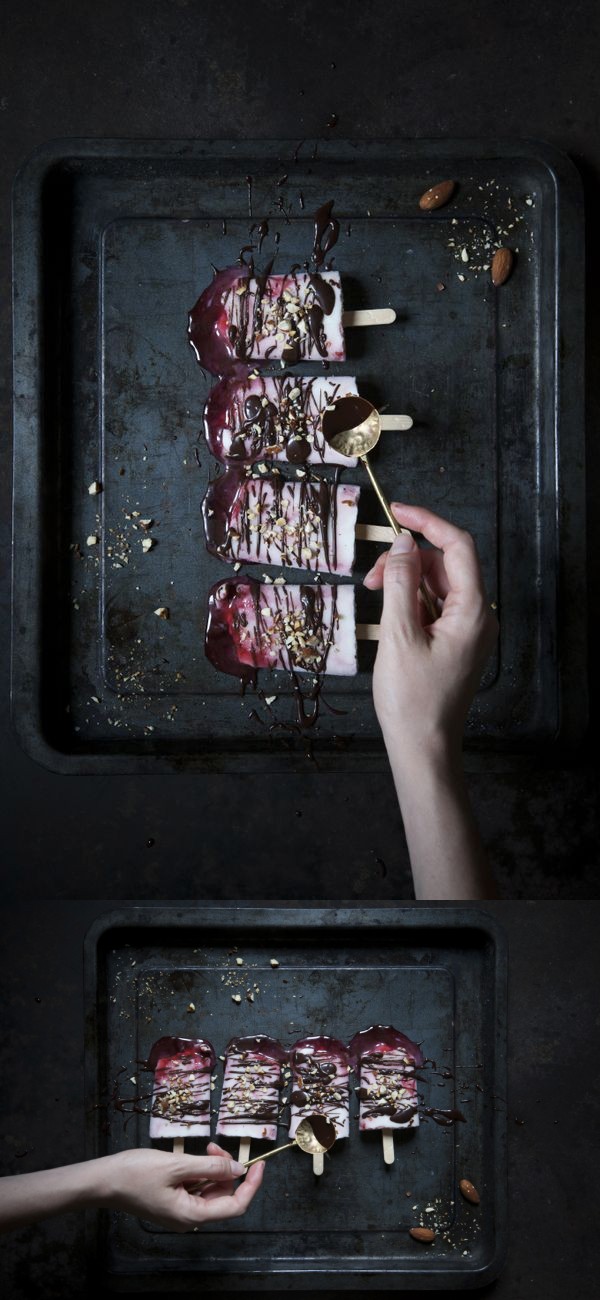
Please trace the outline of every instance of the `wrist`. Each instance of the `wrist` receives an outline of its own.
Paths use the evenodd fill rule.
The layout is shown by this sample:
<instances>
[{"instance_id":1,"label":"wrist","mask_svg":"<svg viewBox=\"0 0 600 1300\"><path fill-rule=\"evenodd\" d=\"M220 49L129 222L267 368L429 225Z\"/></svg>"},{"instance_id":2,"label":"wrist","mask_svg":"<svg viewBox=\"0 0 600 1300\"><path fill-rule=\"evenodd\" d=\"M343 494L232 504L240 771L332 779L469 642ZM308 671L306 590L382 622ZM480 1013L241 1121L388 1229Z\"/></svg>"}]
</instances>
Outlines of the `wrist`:
<instances>
[{"instance_id":1,"label":"wrist","mask_svg":"<svg viewBox=\"0 0 600 1300\"><path fill-rule=\"evenodd\" d=\"M122 1162L123 1153L116 1153L90 1160L80 1167L82 1171L82 1198L87 1208L108 1209L114 1207L118 1192L118 1188L122 1179L119 1169Z\"/></svg>"},{"instance_id":2,"label":"wrist","mask_svg":"<svg viewBox=\"0 0 600 1300\"><path fill-rule=\"evenodd\" d=\"M382 727L388 757L396 780L401 782L403 786L412 786L425 778L436 778L447 783L452 783L460 780L463 772L462 749L462 739L441 731L422 734L414 740L408 735L397 730L392 735Z\"/></svg>"}]
</instances>

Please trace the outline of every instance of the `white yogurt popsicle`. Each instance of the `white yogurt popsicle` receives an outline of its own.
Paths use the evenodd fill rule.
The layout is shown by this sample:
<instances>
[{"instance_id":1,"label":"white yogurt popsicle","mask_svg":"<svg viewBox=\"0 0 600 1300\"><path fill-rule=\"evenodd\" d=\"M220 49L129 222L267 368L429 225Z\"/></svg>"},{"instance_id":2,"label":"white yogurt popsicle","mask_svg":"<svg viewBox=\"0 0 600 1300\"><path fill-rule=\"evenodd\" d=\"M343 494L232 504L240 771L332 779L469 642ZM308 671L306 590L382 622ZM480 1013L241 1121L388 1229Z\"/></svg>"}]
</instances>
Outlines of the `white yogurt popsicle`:
<instances>
[{"instance_id":1,"label":"white yogurt popsicle","mask_svg":"<svg viewBox=\"0 0 600 1300\"><path fill-rule=\"evenodd\" d=\"M290 1062L292 1073L292 1091L290 1097L290 1121L289 1134L292 1139L301 1120L313 1114L322 1115L334 1124L338 1139L348 1137L349 1131L349 1065L348 1050L342 1041L323 1035L298 1040L291 1049Z\"/></svg>"},{"instance_id":2,"label":"white yogurt popsicle","mask_svg":"<svg viewBox=\"0 0 600 1300\"><path fill-rule=\"evenodd\" d=\"M247 373L246 367L241 367L216 384L210 392L204 411L204 425L206 440L212 454L218 459L229 463L248 464L264 458L300 465L322 463L356 466L356 457L345 457L329 446L322 434L323 411L339 399L358 395L355 377L311 377L285 375L273 377Z\"/></svg>"},{"instance_id":3,"label":"white yogurt popsicle","mask_svg":"<svg viewBox=\"0 0 600 1300\"><path fill-rule=\"evenodd\" d=\"M264 1034L253 1037L241 1037L232 1039L225 1051L226 1063L217 1126L217 1135L274 1141L277 1135L282 1079L282 1069L285 1053L280 1043Z\"/></svg>"},{"instance_id":4,"label":"white yogurt popsicle","mask_svg":"<svg viewBox=\"0 0 600 1300\"><path fill-rule=\"evenodd\" d=\"M259 668L353 676L357 672L354 590L351 584L269 585L247 580L216 583L209 594L205 647L207 656L216 668L251 683L254 679Z\"/></svg>"},{"instance_id":5,"label":"white yogurt popsicle","mask_svg":"<svg viewBox=\"0 0 600 1300\"><path fill-rule=\"evenodd\" d=\"M403 1034L390 1026L374 1026L356 1034L350 1044L350 1056L359 1075L358 1095L360 1102L359 1126L362 1131L416 1128L419 1124L417 1085L414 1069L423 1063L423 1056L420 1048Z\"/></svg>"},{"instance_id":6,"label":"white yogurt popsicle","mask_svg":"<svg viewBox=\"0 0 600 1300\"><path fill-rule=\"evenodd\" d=\"M150 1117L149 1135L151 1139L172 1139L190 1137L202 1137L210 1135L210 1090L211 1074L216 1060L213 1047L207 1040L163 1037L154 1044L147 1063L155 1072Z\"/></svg>"},{"instance_id":7,"label":"white yogurt popsicle","mask_svg":"<svg viewBox=\"0 0 600 1300\"><path fill-rule=\"evenodd\" d=\"M238 363L268 363L280 361L291 364L301 361L345 361L345 345L342 318L342 293L340 275L336 271L291 272L285 275L269 275L270 266L262 275L247 265L218 271L189 314L189 338L200 364L214 374L225 374Z\"/></svg>"},{"instance_id":8,"label":"white yogurt popsicle","mask_svg":"<svg viewBox=\"0 0 600 1300\"><path fill-rule=\"evenodd\" d=\"M249 477L245 471L230 469L210 485L203 503L203 517L208 550L231 563L238 561L295 568L349 576L352 572L355 549L355 532L360 488L350 485L341 485L308 476L300 481L287 481L279 477Z\"/></svg>"}]
</instances>

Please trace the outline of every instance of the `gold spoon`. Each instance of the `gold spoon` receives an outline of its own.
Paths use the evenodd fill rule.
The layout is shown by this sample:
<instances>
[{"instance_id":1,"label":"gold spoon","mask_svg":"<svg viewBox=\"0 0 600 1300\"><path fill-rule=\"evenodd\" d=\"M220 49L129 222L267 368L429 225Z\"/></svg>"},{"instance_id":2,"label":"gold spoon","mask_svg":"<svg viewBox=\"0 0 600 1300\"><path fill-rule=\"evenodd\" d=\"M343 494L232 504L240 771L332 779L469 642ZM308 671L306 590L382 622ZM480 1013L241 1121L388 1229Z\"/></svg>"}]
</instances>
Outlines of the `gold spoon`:
<instances>
[{"instance_id":1,"label":"gold spoon","mask_svg":"<svg viewBox=\"0 0 600 1300\"><path fill-rule=\"evenodd\" d=\"M336 1125L320 1114L315 1114L303 1119L299 1124L294 1138L291 1142L248 1160L239 1162L246 1168L296 1145L303 1151L313 1156L313 1169L316 1174L321 1174L323 1170L323 1156L333 1145L337 1136ZM191 1194L204 1191L211 1179L191 1184L187 1189Z\"/></svg>"},{"instance_id":2,"label":"gold spoon","mask_svg":"<svg viewBox=\"0 0 600 1300\"><path fill-rule=\"evenodd\" d=\"M357 456L364 465L387 518L395 534L410 533L408 529L402 528L394 517L369 463L367 454L374 449L381 435L381 419L379 411L366 399L357 395L340 398L323 411L322 430L325 441L337 452L348 457ZM425 581L421 579L419 590L429 618L433 623L439 616Z\"/></svg>"},{"instance_id":3,"label":"gold spoon","mask_svg":"<svg viewBox=\"0 0 600 1300\"><path fill-rule=\"evenodd\" d=\"M290 1142L265 1154L243 1162L246 1168L253 1164L270 1157L293 1146L298 1145L302 1151L313 1156L321 1156L331 1148L336 1140L337 1132L335 1125L320 1114L304 1118L299 1124L294 1139ZM318 1131L318 1138L315 1132L315 1127Z\"/></svg>"}]
</instances>

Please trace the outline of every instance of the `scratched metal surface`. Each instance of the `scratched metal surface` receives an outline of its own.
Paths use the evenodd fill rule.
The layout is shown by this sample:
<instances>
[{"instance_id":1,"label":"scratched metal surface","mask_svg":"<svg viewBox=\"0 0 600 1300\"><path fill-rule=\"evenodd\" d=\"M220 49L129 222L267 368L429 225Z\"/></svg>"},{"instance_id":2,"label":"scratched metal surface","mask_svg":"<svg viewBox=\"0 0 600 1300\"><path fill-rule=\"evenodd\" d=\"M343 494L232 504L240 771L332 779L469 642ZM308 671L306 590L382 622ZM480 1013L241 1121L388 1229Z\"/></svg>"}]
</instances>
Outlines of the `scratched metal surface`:
<instances>
[{"instance_id":1,"label":"scratched metal surface","mask_svg":"<svg viewBox=\"0 0 600 1300\"><path fill-rule=\"evenodd\" d=\"M268 724L295 716L284 674L262 674L262 686L278 698L271 711L209 665L203 651L206 591L230 569L205 551L199 505L214 467L200 432L203 403L213 380L199 369L186 338L187 311L217 266L233 262L249 230L247 173L252 175L252 217L270 216L265 258L280 232L278 267L306 258L312 244L312 211L332 195L343 227L335 253L348 307L394 305L399 319L393 327L349 332L346 373L355 373L366 396L415 418L410 433L385 435L373 459L387 495L422 502L471 530L478 543L488 592L499 608L502 636L469 715L466 743L485 750L539 746L583 727L581 553L575 522L583 489L578 412L578 281L564 297L558 275L579 227L578 193L567 161L537 145L499 149L424 142L409 147L388 141L383 145L328 144L291 162L289 144L214 145L87 142L38 153L21 174L15 196L16 534L13 701L16 726L27 750L48 765L65 771L280 770L306 767L305 745L292 735L271 735ZM369 690L373 647L362 647L358 677L326 682L326 707L312 739L321 768L375 768L385 761ZM455 255L492 221L503 226L519 219L508 239L519 249L516 271L500 293ZM415 199L431 179L451 173L462 181L456 202L434 214L419 214ZM361 588L360 580L379 548L361 543L356 571L358 621L378 621L380 597ZM362 485L361 519L379 521L378 506L359 469L344 475ZM153 552L144 555L135 513L155 520ZM163 604L172 612L167 623L152 612ZM102 494L90 497L86 486L99 478ZM275 210L280 197L289 211L287 219Z\"/></svg>"},{"instance_id":2,"label":"scratched metal surface","mask_svg":"<svg viewBox=\"0 0 600 1300\"><path fill-rule=\"evenodd\" d=\"M310 1159L293 1150L271 1160L264 1190L243 1220L221 1224L200 1236L172 1234L124 1215L111 1215L89 1241L91 1264L118 1290L193 1290L201 1278L217 1290L235 1286L288 1290L304 1285L309 1271L322 1287L389 1289L408 1283L416 1289L472 1287L490 1281L501 1267L505 1237L505 1001L506 955L502 933L487 916L458 908L428 909L427 918L409 909L286 909L247 907L190 911L168 908L130 909L107 915L91 931L86 943L86 1070L89 1155L149 1145L147 1116L125 1117L105 1103L117 1078L120 1098L146 1094L150 1077L138 1068L155 1040L166 1033L207 1036L220 1055L232 1034L268 1032L287 1045L308 1033L323 1032L348 1040L356 1030L374 1023L392 1023L422 1044L425 1054L454 1077L444 1080L429 1067L422 1089L424 1106L461 1109L467 1121L444 1129L424 1117L418 1129L396 1138L396 1162L390 1169L383 1165L380 1136L358 1134L356 1099L352 1099L350 1138L333 1149L321 1180L315 1180ZM436 1223L436 1252L425 1251L407 1235L414 1222ZM474 1212L457 1191L458 1179L468 1175L480 1190L484 1209ZM202 1152L205 1142L190 1140L188 1150ZM257 990L252 1005L245 1000L246 987ZM279 1144L286 1142L286 1122L279 1127ZM221 1065L213 1102L219 1106ZM241 1006L232 1003L232 989L242 994Z\"/></svg>"}]
</instances>

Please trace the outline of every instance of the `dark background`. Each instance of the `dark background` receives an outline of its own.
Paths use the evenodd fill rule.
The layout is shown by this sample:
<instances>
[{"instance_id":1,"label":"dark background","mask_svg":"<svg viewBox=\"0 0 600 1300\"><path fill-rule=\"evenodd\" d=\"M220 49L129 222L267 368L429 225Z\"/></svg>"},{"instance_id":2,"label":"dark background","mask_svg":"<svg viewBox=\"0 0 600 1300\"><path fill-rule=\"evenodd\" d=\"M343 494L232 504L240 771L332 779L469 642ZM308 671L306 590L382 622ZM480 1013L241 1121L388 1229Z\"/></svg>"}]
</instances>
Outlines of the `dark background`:
<instances>
[{"instance_id":1,"label":"dark background","mask_svg":"<svg viewBox=\"0 0 600 1300\"><path fill-rule=\"evenodd\" d=\"M420 0L340 4L182 0L51 0L10 0L5 6L0 102L3 161L2 190L0 410L4 542L9 531L10 325L9 203L12 174L30 150L51 137L286 137L293 141L324 137L331 113L339 114L338 135L351 138L429 137L540 138L568 152L582 171L589 209L597 195L600 158L599 13L593 0L573 4ZM4 546L2 600L3 675L0 696L4 734L0 783L8 812L3 836L9 870L5 887L17 895L92 898L106 892L122 897L141 892L151 897L411 897L407 853L390 777L279 776L62 777L43 770L20 752L8 723L8 656L9 550ZM509 770L483 771L471 759L470 790L503 891L511 897L595 897L599 831L594 726L589 742L575 759L546 754ZM589 581L596 588L600 542L594 487L599 478L598 397L595 376L599 328L594 289L589 302L590 379L589 408ZM598 245L590 239L590 283L597 283ZM592 710L598 708L592 680Z\"/></svg>"},{"instance_id":2,"label":"dark background","mask_svg":"<svg viewBox=\"0 0 600 1300\"><path fill-rule=\"evenodd\" d=\"M473 1294L494 1296L494 1300L589 1300L596 1293L599 1258L598 1217L597 1131L600 1118L597 1006L600 952L597 941L600 903L487 903L486 907L505 928L509 945L509 984L508 1189L510 1222L508 1263L498 1282ZM1 1161L5 1173L20 1173L80 1159L84 1156L82 941L93 919L119 903L97 902L8 905L0 914L5 936L0 949L0 979L9 996L0 1046L0 1076L2 1083ZM5 1300L70 1300L85 1293L83 1217L72 1214L24 1229L0 1241L0 1264ZM292 1293L306 1300L310 1291ZM335 1300L343 1293L325 1292Z\"/></svg>"}]
</instances>

